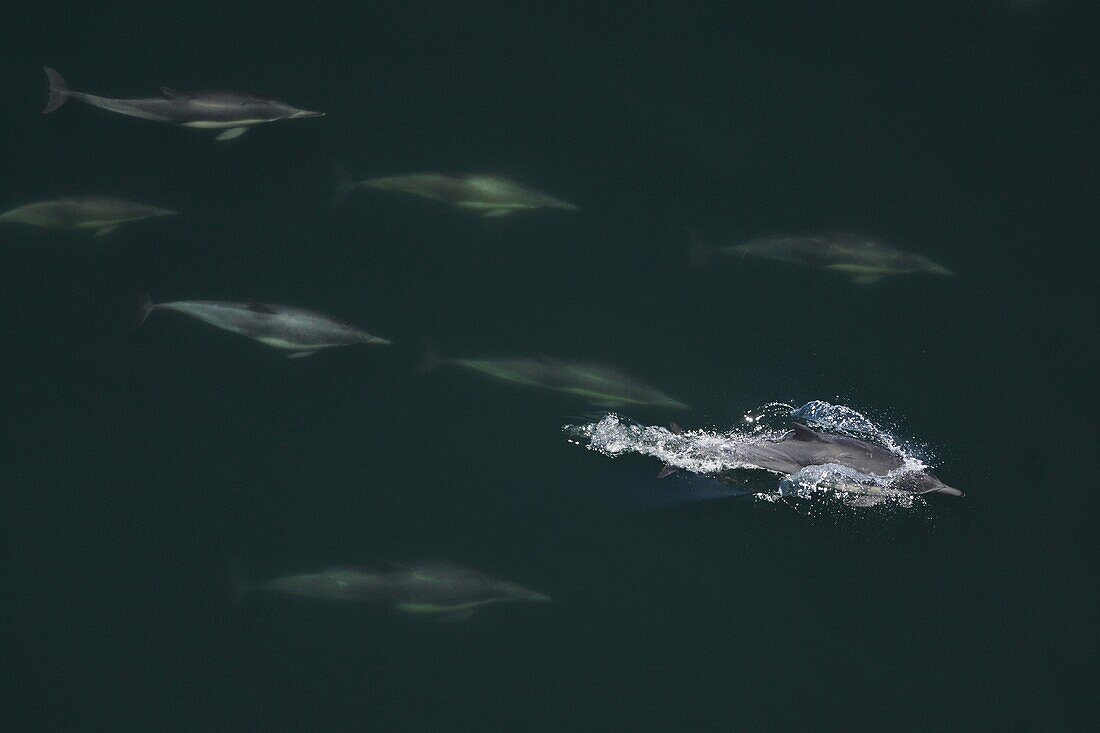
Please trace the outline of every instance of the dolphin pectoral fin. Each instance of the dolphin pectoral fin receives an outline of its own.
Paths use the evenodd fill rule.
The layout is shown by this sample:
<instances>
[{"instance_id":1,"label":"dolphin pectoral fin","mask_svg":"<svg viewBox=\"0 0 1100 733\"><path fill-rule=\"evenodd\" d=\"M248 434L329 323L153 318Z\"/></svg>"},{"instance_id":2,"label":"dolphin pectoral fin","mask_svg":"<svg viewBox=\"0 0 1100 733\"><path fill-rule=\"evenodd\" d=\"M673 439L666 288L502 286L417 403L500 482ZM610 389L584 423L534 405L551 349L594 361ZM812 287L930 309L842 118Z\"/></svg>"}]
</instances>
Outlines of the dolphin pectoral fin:
<instances>
[{"instance_id":1,"label":"dolphin pectoral fin","mask_svg":"<svg viewBox=\"0 0 1100 733\"><path fill-rule=\"evenodd\" d=\"M297 351L287 355L286 359L291 359L304 358L312 355L316 353L316 351Z\"/></svg>"},{"instance_id":2,"label":"dolphin pectoral fin","mask_svg":"<svg viewBox=\"0 0 1100 733\"><path fill-rule=\"evenodd\" d=\"M106 236L110 234L117 229L118 225L116 224L110 224L99 229L94 233L93 237L101 237Z\"/></svg>"},{"instance_id":3,"label":"dolphin pectoral fin","mask_svg":"<svg viewBox=\"0 0 1100 733\"><path fill-rule=\"evenodd\" d=\"M661 479L665 478L677 472L678 468L674 466L668 465L664 465L655 478Z\"/></svg>"},{"instance_id":4,"label":"dolphin pectoral fin","mask_svg":"<svg viewBox=\"0 0 1100 733\"><path fill-rule=\"evenodd\" d=\"M248 127L237 127L228 129L217 135L213 140L220 142L224 142L238 138L248 131Z\"/></svg>"},{"instance_id":5,"label":"dolphin pectoral fin","mask_svg":"<svg viewBox=\"0 0 1100 733\"><path fill-rule=\"evenodd\" d=\"M484 213L483 216L485 218L497 218L505 216L513 213L513 209L494 209Z\"/></svg>"},{"instance_id":6,"label":"dolphin pectoral fin","mask_svg":"<svg viewBox=\"0 0 1100 733\"><path fill-rule=\"evenodd\" d=\"M854 277L852 281L854 284L865 285L873 284L878 282L882 279L883 275L862 275L860 276Z\"/></svg>"}]
</instances>

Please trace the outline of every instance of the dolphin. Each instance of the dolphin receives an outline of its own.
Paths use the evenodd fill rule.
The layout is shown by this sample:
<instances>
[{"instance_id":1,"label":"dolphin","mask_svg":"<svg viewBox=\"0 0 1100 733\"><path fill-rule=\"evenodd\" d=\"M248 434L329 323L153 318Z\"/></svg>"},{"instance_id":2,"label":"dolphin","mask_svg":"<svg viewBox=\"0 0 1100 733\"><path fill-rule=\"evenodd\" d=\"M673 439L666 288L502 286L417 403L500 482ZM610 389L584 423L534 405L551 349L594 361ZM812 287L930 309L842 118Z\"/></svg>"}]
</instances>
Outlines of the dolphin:
<instances>
[{"instance_id":1,"label":"dolphin","mask_svg":"<svg viewBox=\"0 0 1100 733\"><path fill-rule=\"evenodd\" d=\"M308 356L323 348L355 344L391 344L388 340L374 336L358 328L338 321L326 315L299 308L253 302L245 303L214 301L188 301L152 303L147 296L143 296L139 321L139 326L155 310L179 312L224 330L243 335L275 348L290 351L288 358Z\"/></svg>"},{"instance_id":2,"label":"dolphin","mask_svg":"<svg viewBox=\"0 0 1100 733\"><path fill-rule=\"evenodd\" d=\"M555 391L582 397L590 404L602 407L645 406L683 410L689 409L687 405L673 398L656 388L641 382L613 368L594 364L565 362L546 357L502 359L446 359L440 357L428 346L420 370L425 373L441 366L458 366L503 381Z\"/></svg>"},{"instance_id":3,"label":"dolphin","mask_svg":"<svg viewBox=\"0 0 1100 733\"><path fill-rule=\"evenodd\" d=\"M801 423L792 423L791 429L776 439L764 439L751 441L736 448L741 461L764 470L791 476L798 474L808 467L823 466L843 466L866 476L893 477L888 485L889 489L912 494L941 493L953 496L962 496L963 492L945 484L929 471L903 471L904 461L902 456L886 447L847 436L826 434L816 431Z\"/></svg>"},{"instance_id":4,"label":"dolphin","mask_svg":"<svg viewBox=\"0 0 1100 733\"><path fill-rule=\"evenodd\" d=\"M157 217L177 215L176 211L114 198L99 196L79 196L75 197L60 197L55 200L31 203L0 214L0 221L19 223L50 229L95 229L95 237L112 233L120 224Z\"/></svg>"},{"instance_id":5,"label":"dolphin","mask_svg":"<svg viewBox=\"0 0 1100 733\"><path fill-rule=\"evenodd\" d=\"M668 429L634 424L610 413L598 422L583 426L566 426L566 433L588 440L588 448L612 457L627 453L636 453L660 458L666 464L657 477L662 478L680 470L703 475L733 486L743 486L748 471L759 470L781 475L783 479L773 488L782 494L798 493L801 487L832 489L844 495L859 497L859 505L866 505L888 497L938 493L962 497L963 492L948 485L922 466L913 464L897 451L884 446L847 436L822 433L796 421L786 432L769 436L729 435L709 433L704 431L688 432L674 424Z\"/></svg>"},{"instance_id":6,"label":"dolphin","mask_svg":"<svg viewBox=\"0 0 1100 733\"><path fill-rule=\"evenodd\" d=\"M516 584L491 578L480 572L448 561L428 561L404 565L392 565L383 569L367 568L332 568L313 573L285 576L239 589L239 596L252 591L271 592L328 601L352 602L384 606L402 613L445 621L459 621L470 617L478 610L488 605L509 602L547 602L549 597Z\"/></svg>"},{"instance_id":7,"label":"dolphin","mask_svg":"<svg viewBox=\"0 0 1100 733\"><path fill-rule=\"evenodd\" d=\"M953 272L922 255L903 251L863 235L843 232L828 232L820 234L801 236L770 236L731 246L718 246L697 242L692 243L691 259L694 265L705 265L717 256L768 259L805 267L813 267L851 275L855 284L869 284L878 282L883 276L905 274L928 274L951 277Z\"/></svg>"},{"instance_id":8,"label":"dolphin","mask_svg":"<svg viewBox=\"0 0 1100 733\"><path fill-rule=\"evenodd\" d=\"M107 111L154 121L196 128L224 130L215 139L219 141L231 140L244 134L250 126L281 120L324 116L323 112L298 109L284 102L248 93L210 90L182 92L161 86L161 97L122 99L108 98L70 90L62 76L55 70L44 67L49 83L49 98L42 114L48 114L56 110L70 97Z\"/></svg>"},{"instance_id":9,"label":"dolphin","mask_svg":"<svg viewBox=\"0 0 1100 733\"><path fill-rule=\"evenodd\" d=\"M354 182L336 166L339 179L334 203L338 204L351 190L362 187L384 190L395 190L481 213L485 217L498 217L521 211L545 208L576 211L578 207L548 195L534 191L508 178L486 174L448 175L437 173L420 173L371 179Z\"/></svg>"}]
</instances>

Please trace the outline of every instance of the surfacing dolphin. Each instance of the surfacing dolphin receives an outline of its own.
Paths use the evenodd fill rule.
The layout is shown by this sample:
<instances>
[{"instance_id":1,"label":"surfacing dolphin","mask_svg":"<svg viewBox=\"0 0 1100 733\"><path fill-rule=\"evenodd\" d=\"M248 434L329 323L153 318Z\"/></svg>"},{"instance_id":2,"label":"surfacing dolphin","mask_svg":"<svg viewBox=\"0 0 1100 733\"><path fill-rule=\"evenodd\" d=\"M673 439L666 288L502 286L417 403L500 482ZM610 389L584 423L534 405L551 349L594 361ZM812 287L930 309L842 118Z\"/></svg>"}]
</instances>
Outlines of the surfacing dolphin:
<instances>
[{"instance_id":1,"label":"surfacing dolphin","mask_svg":"<svg viewBox=\"0 0 1100 733\"><path fill-rule=\"evenodd\" d=\"M934 493L962 496L963 492L947 485L923 466L914 466L896 451L881 445L846 436L822 433L797 422L781 434L768 437L721 435L702 431L686 432L674 424L670 429L626 423L616 415L607 415L598 422L583 426L567 426L567 432L587 439L589 448L611 456L633 453L658 457L666 466L657 476L664 477L678 470L704 475L732 485L742 484L744 470L758 469L785 476L775 489L781 493L794 493L801 484L872 499L858 504L866 505L888 497Z\"/></svg>"},{"instance_id":2,"label":"surfacing dolphin","mask_svg":"<svg viewBox=\"0 0 1100 733\"><path fill-rule=\"evenodd\" d=\"M548 208L575 211L578 207L548 195L537 192L507 178L488 174L448 175L437 173L422 173L372 179L354 182L336 165L338 180L335 201L336 205L352 190L360 187L404 192L480 213L486 217L500 217L519 211Z\"/></svg>"},{"instance_id":3,"label":"surfacing dolphin","mask_svg":"<svg viewBox=\"0 0 1100 733\"><path fill-rule=\"evenodd\" d=\"M463 621L485 606L510 602L547 602L549 597L510 582L493 579L478 571L446 561L430 561L403 565L390 564L387 568L333 568L314 573L286 576L241 589L241 594L256 591L273 592L328 601L354 602L388 607L398 612L446 621Z\"/></svg>"},{"instance_id":4,"label":"surfacing dolphin","mask_svg":"<svg viewBox=\"0 0 1100 733\"><path fill-rule=\"evenodd\" d=\"M587 363L571 363L545 357L504 359L442 359L432 348L427 347L422 361L421 372L427 372L442 366L457 366L507 382L560 392L583 398L589 404L601 407L644 406L682 410L689 409L687 405L673 398L656 388L641 382L613 368Z\"/></svg>"},{"instance_id":5,"label":"surfacing dolphin","mask_svg":"<svg viewBox=\"0 0 1100 733\"><path fill-rule=\"evenodd\" d=\"M154 303L143 295L139 325L155 310L179 312L219 328L248 337L275 348L292 352L288 358L308 356L321 349L354 344L391 344L388 340L374 336L358 328L339 321L321 313L293 307L252 302L246 303L214 301L187 301Z\"/></svg>"},{"instance_id":6,"label":"surfacing dolphin","mask_svg":"<svg viewBox=\"0 0 1100 733\"><path fill-rule=\"evenodd\" d=\"M57 71L44 67L49 83L49 100L42 114L48 114L56 110L69 98L77 99L89 105L127 116L195 128L224 130L215 139L221 141L233 139L245 133L249 127L279 120L324 116L323 112L298 109L284 102L248 93L212 90L181 92L161 86L162 96L149 98L115 99L70 90L65 81Z\"/></svg>"},{"instance_id":7,"label":"surfacing dolphin","mask_svg":"<svg viewBox=\"0 0 1100 733\"><path fill-rule=\"evenodd\" d=\"M855 284L871 284L888 275L911 274L928 274L951 277L953 272L922 255L900 250L861 234L839 232L802 236L770 236L731 246L717 246L696 242L692 244L692 263L704 266L717 256L743 258L748 257L778 261L799 266L817 268L851 275Z\"/></svg>"},{"instance_id":8,"label":"surfacing dolphin","mask_svg":"<svg viewBox=\"0 0 1100 733\"><path fill-rule=\"evenodd\" d=\"M758 468L792 476L811 466L842 466L867 476L892 477L887 488L912 494L939 493L962 497L963 492L947 485L929 471L901 471L905 464L903 457L886 447L847 436L826 434L799 423L793 423L791 429L776 439L764 439L748 442L737 449L742 461Z\"/></svg>"},{"instance_id":9,"label":"surfacing dolphin","mask_svg":"<svg viewBox=\"0 0 1100 733\"><path fill-rule=\"evenodd\" d=\"M79 196L75 197L60 197L55 200L32 203L8 211L0 215L0 221L19 223L50 229L96 229L94 236L101 236L111 233L121 224L156 217L177 215L176 211L104 196Z\"/></svg>"}]
</instances>

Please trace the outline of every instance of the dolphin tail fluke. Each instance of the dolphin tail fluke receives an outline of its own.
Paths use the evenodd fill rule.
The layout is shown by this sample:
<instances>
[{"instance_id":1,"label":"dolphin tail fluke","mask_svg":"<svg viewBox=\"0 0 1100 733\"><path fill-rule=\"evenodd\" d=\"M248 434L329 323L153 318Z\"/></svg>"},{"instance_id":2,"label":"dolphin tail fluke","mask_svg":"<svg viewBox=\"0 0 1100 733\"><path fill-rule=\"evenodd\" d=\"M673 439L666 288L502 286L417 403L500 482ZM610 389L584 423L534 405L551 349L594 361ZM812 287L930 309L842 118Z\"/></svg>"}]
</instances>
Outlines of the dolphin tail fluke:
<instances>
[{"instance_id":1,"label":"dolphin tail fluke","mask_svg":"<svg viewBox=\"0 0 1100 733\"><path fill-rule=\"evenodd\" d=\"M148 293L142 292L140 296L140 305L136 324L139 328L145 321L155 308L155 305L152 301Z\"/></svg>"},{"instance_id":2,"label":"dolphin tail fluke","mask_svg":"<svg viewBox=\"0 0 1100 733\"><path fill-rule=\"evenodd\" d=\"M49 81L49 96L47 104L41 113L48 114L59 108L66 100L70 93L68 86L62 76L55 70L48 67L43 67Z\"/></svg>"},{"instance_id":3,"label":"dolphin tail fluke","mask_svg":"<svg viewBox=\"0 0 1100 733\"><path fill-rule=\"evenodd\" d=\"M347 171L340 162L334 159L331 162L331 167L333 178L332 190L329 202L329 209L332 210L336 209L356 186Z\"/></svg>"}]
</instances>

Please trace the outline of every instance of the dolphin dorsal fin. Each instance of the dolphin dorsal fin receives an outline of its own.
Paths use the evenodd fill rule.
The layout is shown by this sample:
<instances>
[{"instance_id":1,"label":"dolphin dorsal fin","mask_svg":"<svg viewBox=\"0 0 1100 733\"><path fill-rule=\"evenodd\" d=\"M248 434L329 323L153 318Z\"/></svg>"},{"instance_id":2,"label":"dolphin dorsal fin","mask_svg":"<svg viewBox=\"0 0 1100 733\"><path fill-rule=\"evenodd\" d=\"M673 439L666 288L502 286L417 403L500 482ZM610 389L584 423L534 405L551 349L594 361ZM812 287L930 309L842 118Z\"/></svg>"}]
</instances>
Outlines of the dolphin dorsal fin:
<instances>
[{"instance_id":1,"label":"dolphin dorsal fin","mask_svg":"<svg viewBox=\"0 0 1100 733\"><path fill-rule=\"evenodd\" d=\"M249 301L246 306L247 310L254 312L274 315L277 312L270 307L256 301Z\"/></svg>"},{"instance_id":2,"label":"dolphin dorsal fin","mask_svg":"<svg viewBox=\"0 0 1100 733\"><path fill-rule=\"evenodd\" d=\"M821 436L805 425L798 423L792 423L793 439L803 441L821 441Z\"/></svg>"},{"instance_id":3,"label":"dolphin dorsal fin","mask_svg":"<svg viewBox=\"0 0 1100 733\"><path fill-rule=\"evenodd\" d=\"M185 99L189 97L185 94L181 93L169 87L161 85L159 88L165 98L172 99Z\"/></svg>"}]
</instances>

